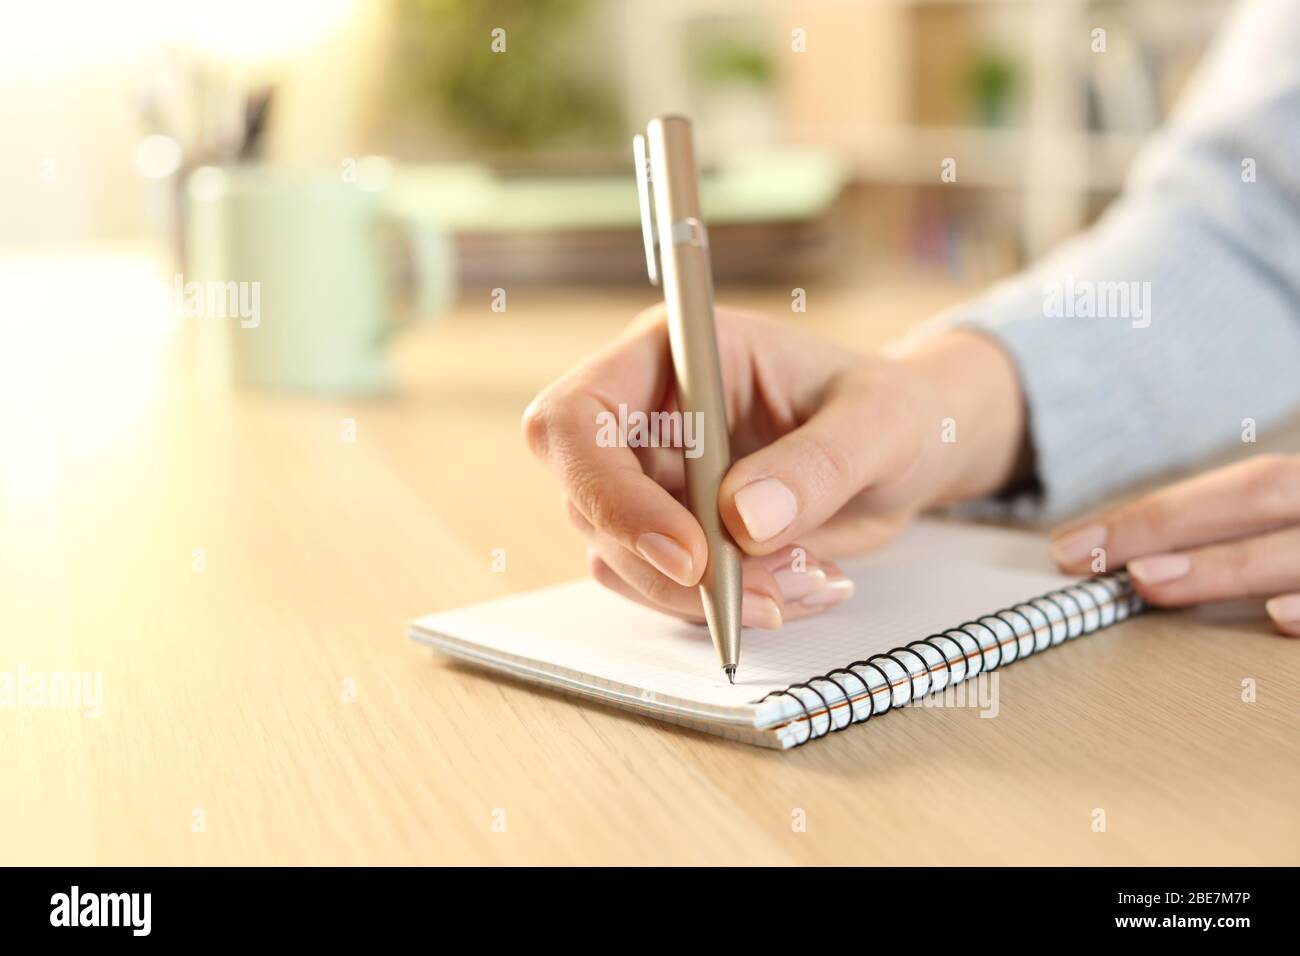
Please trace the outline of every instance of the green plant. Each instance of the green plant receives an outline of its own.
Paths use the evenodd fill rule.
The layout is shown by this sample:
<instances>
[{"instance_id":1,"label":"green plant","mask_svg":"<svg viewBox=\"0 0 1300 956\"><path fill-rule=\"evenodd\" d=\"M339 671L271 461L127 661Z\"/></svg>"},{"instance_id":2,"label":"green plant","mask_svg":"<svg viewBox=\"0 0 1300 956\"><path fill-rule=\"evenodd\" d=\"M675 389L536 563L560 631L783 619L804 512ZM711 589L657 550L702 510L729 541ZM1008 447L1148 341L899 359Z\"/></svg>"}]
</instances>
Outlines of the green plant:
<instances>
[{"instance_id":1,"label":"green plant","mask_svg":"<svg viewBox=\"0 0 1300 956\"><path fill-rule=\"evenodd\" d=\"M701 79L714 84L739 83L761 88L770 85L774 71L771 59L767 52L758 46L731 40L717 40L707 44L699 43L693 52Z\"/></svg>"},{"instance_id":2,"label":"green plant","mask_svg":"<svg viewBox=\"0 0 1300 956\"><path fill-rule=\"evenodd\" d=\"M587 0L402 0L400 9L402 70L416 98L479 143L496 148L531 148L556 140L572 142L609 142L621 132L620 115L608 87L574 67L581 18L589 6ZM493 30L504 30L505 52L493 52Z\"/></svg>"},{"instance_id":3,"label":"green plant","mask_svg":"<svg viewBox=\"0 0 1300 956\"><path fill-rule=\"evenodd\" d=\"M994 52L983 52L974 58L968 72L968 82L975 107L982 121L988 125L998 125L1004 121L1012 95L1018 82L1018 71L1014 62L1007 56Z\"/></svg>"}]
</instances>

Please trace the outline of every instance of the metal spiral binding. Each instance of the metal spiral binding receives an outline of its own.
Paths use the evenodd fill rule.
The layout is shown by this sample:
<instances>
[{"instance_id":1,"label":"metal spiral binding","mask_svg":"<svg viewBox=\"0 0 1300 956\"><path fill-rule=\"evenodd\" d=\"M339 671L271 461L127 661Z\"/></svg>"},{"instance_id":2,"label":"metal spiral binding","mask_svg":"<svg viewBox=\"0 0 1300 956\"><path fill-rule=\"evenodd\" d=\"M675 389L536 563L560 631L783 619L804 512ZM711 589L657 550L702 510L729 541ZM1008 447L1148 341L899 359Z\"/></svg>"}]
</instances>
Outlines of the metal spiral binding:
<instances>
[{"instance_id":1,"label":"metal spiral binding","mask_svg":"<svg viewBox=\"0 0 1300 956\"><path fill-rule=\"evenodd\" d=\"M803 714L793 716L789 723L807 722L808 734L793 745L797 747L877 716L877 695L885 694L887 701L878 711L882 714L981 673L988 673L1044 649L1125 620L1143 609L1143 601L1133 588L1125 571L1081 581L888 651L768 693L758 703L783 695L795 700ZM832 705L817 684L830 685L837 689L843 699ZM881 680L874 688L859 670L877 674ZM833 712L839 706L847 711L841 724ZM826 728L817 732L817 717L825 714ZM803 700L798 691L809 693L819 704ZM906 698L895 704L895 696L905 686ZM904 660L920 661L920 669L915 671ZM859 702L864 701L865 716L858 718ZM891 677L888 668L891 663L900 673ZM941 686L936 686L936 673L945 677ZM1055 618L1043 606L1056 609ZM920 648L929 650L930 658Z\"/></svg>"}]
</instances>

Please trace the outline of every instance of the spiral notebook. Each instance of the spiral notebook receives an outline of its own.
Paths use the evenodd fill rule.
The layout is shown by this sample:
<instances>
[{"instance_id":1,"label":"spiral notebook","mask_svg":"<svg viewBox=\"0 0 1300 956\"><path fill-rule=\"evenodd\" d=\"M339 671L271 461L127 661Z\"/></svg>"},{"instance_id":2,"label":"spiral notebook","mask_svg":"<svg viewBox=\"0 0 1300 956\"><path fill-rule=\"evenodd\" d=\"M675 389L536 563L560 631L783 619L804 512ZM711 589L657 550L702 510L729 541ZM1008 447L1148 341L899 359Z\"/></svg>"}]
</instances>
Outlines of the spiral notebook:
<instances>
[{"instance_id":1,"label":"spiral notebook","mask_svg":"<svg viewBox=\"0 0 1300 956\"><path fill-rule=\"evenodd\" d=\"M858 587L853 597L827 614L790 623L778 631L745 630L736 686L726 683L706 629L637 606L590 581L574 582L417 619L411 623L410 638L451 657L587 698L725 737L779 749L793 748L902 708L909 703L1056 646L1119 623L1143 608L1124 573L1079 580L1052 572L1041 536L971 525L923 521L885 549L842 565Z\"/></svg>"}]
</instances>

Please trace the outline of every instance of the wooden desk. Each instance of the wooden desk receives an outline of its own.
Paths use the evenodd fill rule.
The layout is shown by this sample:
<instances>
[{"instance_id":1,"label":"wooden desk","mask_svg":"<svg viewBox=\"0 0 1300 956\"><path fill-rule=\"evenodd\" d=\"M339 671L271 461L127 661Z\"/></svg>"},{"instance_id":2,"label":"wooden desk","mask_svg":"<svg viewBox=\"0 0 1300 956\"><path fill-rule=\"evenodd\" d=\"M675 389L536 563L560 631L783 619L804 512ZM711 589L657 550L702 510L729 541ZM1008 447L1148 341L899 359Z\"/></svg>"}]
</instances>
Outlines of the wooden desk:
<instances>
[{"instance_id":1,"label":"wooden desk","mask_svg":"<svg viewBox=\"0 0 1300 956\"><path fill-rule=\"evenodd\" d=\"M1151 616L1011 668L1002 676L1000 716L981 720L975 710L915 709L785 755L721 741L450 665L407 642L406 621L417 614L581 575L583 549L562 514L557 486L518 441L518 414L533 392L583 353L609 338L651 292L539 293L515 291L506 316L468 299L448 323L411 334L398 355L409 388L398 400L361 402L229 393L206 379L190 330L169 346L82 357L61 377L35 373L0 419L0 670L98 670L105 675L102 717L57 710L0 709L0 863L869 863L1300 863L1300 645L1272 636L1260 620L1214 624L1185 615ZM881 341L955 293L894 286L869 294L810 292L808 324L861 344ZM97 376L108 385L68 399L58 382ZM788 307L787 292L739 295L774 312ZM65 337L41 355L57 365L80 348ZM491 550L506 548L507 571L492 573ZM1257 681L1257 702L1241 701L1244 679ZM356 420L356 443L342 441L345 418ZM806 812L806 832L792 832L793 811ZM1094 809L1106 811L1106 832L1093 832Z\"/></svg>"}]
</instances>

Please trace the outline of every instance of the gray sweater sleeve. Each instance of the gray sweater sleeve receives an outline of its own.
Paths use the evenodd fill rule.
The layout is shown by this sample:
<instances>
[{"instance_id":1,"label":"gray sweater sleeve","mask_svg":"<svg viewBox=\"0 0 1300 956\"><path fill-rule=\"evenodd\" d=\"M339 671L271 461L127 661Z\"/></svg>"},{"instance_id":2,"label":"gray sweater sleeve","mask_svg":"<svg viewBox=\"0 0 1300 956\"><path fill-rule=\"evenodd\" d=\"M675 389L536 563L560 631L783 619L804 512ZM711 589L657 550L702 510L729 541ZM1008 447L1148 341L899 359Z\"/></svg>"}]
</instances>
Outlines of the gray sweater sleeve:
<instances>
[{"instance_id":1,"label":"gray sweater sleeve","mask_svg":"<svg viewBox=\"0 0 1300 956\"><path fill-rule=\"evenodd\" d=\"M1142 150L1120 197L1095 226L1030 269L937 319L936 325L973 327L998 340L1017 366L1028 409L1038 482L1028 510L1053 521L1125 485L1195 461L1242 438L1252 423L1260 434L1300 406L1300 0L1259 0L1242 5L1224 30L1169 124Z\"/></svg>"}]
</instances>

